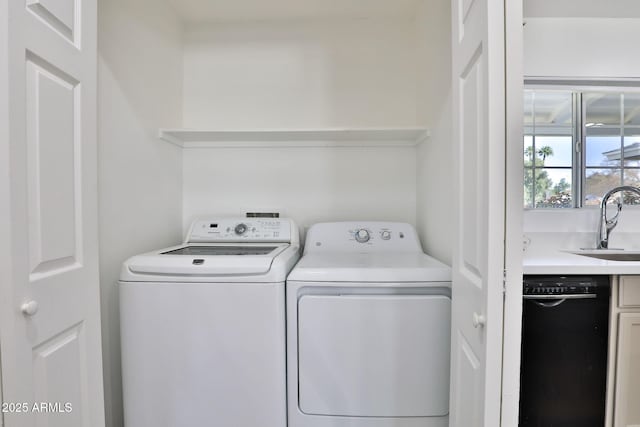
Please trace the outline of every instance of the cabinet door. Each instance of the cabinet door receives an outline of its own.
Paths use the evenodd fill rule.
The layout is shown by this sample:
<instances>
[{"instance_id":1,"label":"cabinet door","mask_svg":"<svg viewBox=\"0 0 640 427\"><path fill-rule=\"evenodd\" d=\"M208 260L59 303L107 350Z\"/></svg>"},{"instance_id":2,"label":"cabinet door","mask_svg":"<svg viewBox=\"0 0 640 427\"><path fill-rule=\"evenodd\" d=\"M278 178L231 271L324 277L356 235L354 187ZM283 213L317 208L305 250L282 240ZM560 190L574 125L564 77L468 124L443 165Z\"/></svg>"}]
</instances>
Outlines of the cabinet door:
<instances>
[{"instance_id":1,"label":"cabinet door","mask_svg":"<svg viewBox=\"0 0 640 427\"><path fill-rule=\"evenodd\" d=\"M620 276L619 283L619 298L618 305L622 308L636 308L640 307L640 276Z\"/></svg>"},{"instance_id":2,"label":"cabinet door","mask_svg":"<svg viewBox=\"0 0 640 427\"><path fill-rule=\"evenodd\" d=\"M619 325L616 380L616 394L614 414L614 427L630 427L640 425L640 405L636 404L640 392L640 313L621 313L619 317Z\"/></svg>"}]
</instances>

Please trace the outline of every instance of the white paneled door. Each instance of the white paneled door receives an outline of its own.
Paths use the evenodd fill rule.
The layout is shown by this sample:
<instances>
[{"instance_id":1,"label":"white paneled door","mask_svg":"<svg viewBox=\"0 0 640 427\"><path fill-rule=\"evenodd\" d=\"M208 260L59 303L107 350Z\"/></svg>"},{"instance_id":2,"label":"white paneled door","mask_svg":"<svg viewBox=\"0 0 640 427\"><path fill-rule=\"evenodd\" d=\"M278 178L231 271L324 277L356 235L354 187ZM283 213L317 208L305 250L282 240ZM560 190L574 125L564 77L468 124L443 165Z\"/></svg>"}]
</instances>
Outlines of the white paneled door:
<instances>
[{"instance_id":1,"label":"white paneled door","mask_svg":"<svg viewBox=\"0 0 640 427\"><path fill-rule=\"evenodd\" d=\"M455 427L500 427L500 416L502 357L504 245L505 233L505 119L504 4L502 0L453 0L452 5L452 41L453 129L456 172L454 187L456 198L455 240L453 258L452 328L452 375L450 403L450 426Z\"/></svg>"},{"instance_id":2,"label":"white paneled door","mask_svg":"<svg viewBox=\"0 0 640 427\"><path fill-rule=\"evenodd\" d=\"M95 427L104 426L97 247L96 76L96 0L1 0L8 38L7 50L0 49L2 94L6 94L2 122L9 130L0 134L3 165L9 172L0 174L0 195L3 206L0 212L0 230L7 239L1 243L8 256L1 262L2 274L0 309L0 338L3 414L5 426Z\"/></svg>"}]
</instances>

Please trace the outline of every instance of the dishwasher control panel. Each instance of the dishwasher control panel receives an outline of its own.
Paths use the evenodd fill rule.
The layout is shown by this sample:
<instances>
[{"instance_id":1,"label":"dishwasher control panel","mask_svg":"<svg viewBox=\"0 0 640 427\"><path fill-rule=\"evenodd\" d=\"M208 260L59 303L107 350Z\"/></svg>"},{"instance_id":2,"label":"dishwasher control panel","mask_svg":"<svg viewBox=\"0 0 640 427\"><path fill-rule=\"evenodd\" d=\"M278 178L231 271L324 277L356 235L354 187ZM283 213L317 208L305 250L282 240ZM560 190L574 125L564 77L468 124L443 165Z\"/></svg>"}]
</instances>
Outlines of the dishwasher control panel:
<instances>
[{"instance_id":1,"label":"dishwasher control panel","mask_svg":"<svg viewBox=\"0 0 640 427\"><path fill-rule=\"evenodd\" d=\"M546 295L587 294L598 293L604 291L608 292L609 288L608 281L608 276L595 276L591 277L573 276L555 276L551 277L543 276L525 276L523 283L523 295Z\"/></svg>"}]
</instances>

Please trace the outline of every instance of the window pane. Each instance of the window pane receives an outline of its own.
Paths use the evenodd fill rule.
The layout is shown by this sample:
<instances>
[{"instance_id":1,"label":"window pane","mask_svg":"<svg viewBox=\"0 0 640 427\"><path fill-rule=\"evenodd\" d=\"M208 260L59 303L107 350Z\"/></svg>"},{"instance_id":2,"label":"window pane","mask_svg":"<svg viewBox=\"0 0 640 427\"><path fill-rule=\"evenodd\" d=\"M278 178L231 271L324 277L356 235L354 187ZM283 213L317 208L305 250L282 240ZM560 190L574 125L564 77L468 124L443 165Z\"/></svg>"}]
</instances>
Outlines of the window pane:
<instances>
[{"instance_id":1,"label":"window pane","mask_svg":"<svg viewBox=\"0 0 640 427\"><path fill-rule=\"evenodd\" d=\"M572 207L571 195L572 191L572 169L574 154L575 127L574 120L574 92L569 90L527 90L524 95L524 120L523 159L525 168L524 177L524 206L528 208L537 207ZM535 171L530 170L535 167Z\"/></svg>"},{"instance_id":2,"label":"window pane","mask_svg":"<svg viewBox=\"0 0 640 427\"><path fill-rule=\"evenodd\" d=\"M535 91L533 94L533 125L530 124L525 121L525 133L539 135L564 135L571 136L573 132L573 95L571 91ZM526 98L525 100L525 109L526 107Z\"/></svg>"},{"instance_id":3,"label":"window pane","mask_svg":"<svg viewBox=\"0 0 640 427\"><path fill-rule=\"evenodd\" d=\"M621 155L621 138L619 135L601 136L590 136L591 130L588 128L586 139L586 166L616 166L620 165Z\"/></svg>"},{"instance_id":4,"label":"window pane","mask_svg":"<svg viewBox=\"0 0 640 427\"><path fill-rule=\"evenodd\" d=\"M544 169L536 170L536 208L563 208L572 207L572 188L571 183L572 175L571 168L565 169Z\"/></svg>"},{"instance_id":5,"label":"window pane","mask_svg":"<svg viewBox=\"0 0 640 427\"><path fill-rule=\"evenodd\" d=\"M640 93L625 93L624 96L624 125L640 125Z\"/></svg>"},{"instance_id":6,"label":"window pane","mask_svg":"<svg viewBox=\"0 0 640 427\"><path fill-rule=\"evenodd\" d=\"M524 93L524 123L525 127L533 126L533 105L534 93L533 91L525 90Z\"/></svg>"},{"instance_id":7,"label":"window pane","mask_svg":"<svg viewBox=\"0 0 640 427\"><path fill-rule=\"evenodd\" d=\"M640 128L625 128L624 133L625 133L624 140L624 162L625 166L632 167L640 167Z\"/></svg>"},{"instance_id":8,"label":"window pane","mask_svg":"<svg viewBox=\"0 0 640 427\"><path fill-rule=\"evenodd\" d=\"M573 138L564 136L536 136L536 166L560 166L571 167L572 163L573 143Z\"/></svg>"},{"instance_id":9,"label":"window pane","mask_svg":"<svg viewBox=\"0 0 640 427\"><path fill-rule=\"evenodd\" d=\"M525 135L524 138L524 165L525 167L529 166L532 166L533 152L533 136L531 135Z\"/></svg>"},{"instance_id":10,"label":"window pane","mask_svg":"<svg viewBox=\"0 0 640 427\"><path fill-rule=\"evenodd\" d=\"M524 208L533 208L533 173L532 169L524 169Z\"/></svg>"},{"instance_id":11,"label":"window pane","mask_svg":"<svg viewBox=\"0 0 640 427\"><path fill-rule=\"evenodd\" d=\"M640 169L624 169L623 173L624 177L624 185L628 185L636 187L640 187Z\"/></svg>"},{"instance_id":12,"label":"window pane","mask_svg":"<svg viewBox=\"0 0 640 427\"><path fill-rule=\"evenodd\" d=\"M534 120L536 128L547 127L571 127L573 115L572 96L572 91L535 91L534 104L535 113Z\"/></svg>"},{"instance_id":13,"label":"window pane","mask_svg":"<svg viewBox=\"0 0 640 427\"><path fill-rule=\"evenodd\" d=\"M589 206L598 205L606 192L615 187L621 185L621 173L620 169L586 169L585 174L584 203L585 206Z\"/></svg>"},{"instance_id":14,"label":"window pane","mask_svg":"<svg viewBox=\"0 0 640 427\"><path fill-rule=\"evenodd\" d=\"M620 125L621 121L620 109L621 105L621 95L613 93L583 93L583 101L586 117L585 127L608 125Z\"/></svg>"},{"instance_id":15,"label":"window pane","mask_svg":"<svg viewBox=\"0 0 640 427\"><path fill-rule=\"evenodd\" d=\"M640 141L640 127L626 127L624 130L624 136L628 138L635 138L635 142Z\"/></svg>"},{"instance_id":16,"label":"window pane","mask_svg":"<svg viewBox=\"0 0 640 427\"><path fill-rule=\"evenodd\" d=\"M548 196L552 185L552 181L547 171L538 169L535 169L535 180L534 184L535 190L535 207L540 207L540 203L542 203Z\"/></svg>"}]
</instances>

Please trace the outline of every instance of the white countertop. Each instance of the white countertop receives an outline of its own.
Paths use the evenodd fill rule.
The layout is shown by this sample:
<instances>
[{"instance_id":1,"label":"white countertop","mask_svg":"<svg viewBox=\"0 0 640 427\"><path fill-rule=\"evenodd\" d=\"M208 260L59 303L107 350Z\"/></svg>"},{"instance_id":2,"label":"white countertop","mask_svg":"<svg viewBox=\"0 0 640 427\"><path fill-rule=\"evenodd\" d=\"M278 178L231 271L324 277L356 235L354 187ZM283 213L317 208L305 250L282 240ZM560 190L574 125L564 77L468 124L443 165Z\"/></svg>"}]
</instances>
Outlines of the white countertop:
<instances>
[{"instance_id":1,"label":"white countertop","mask_svg":"<svg viewBox=\"0 0 640 427\"><path fill-rule=\"evenodd\" d=\"M588 274L619 275L640 275L640 261L608 261L564 252L568 250L575 250L594 246L594 233L524 233L523 274L528 275L538 274L569 275ZM610 247L620 247L630 250L638 250L640 238L637 233L620 233L617 240L611 242Z\"/></svg>"},{"instance_id":2,"label":"white countertop","mask_svg":"<svg viewBox=\"0 0 640 427\"><path fill-rule=\"evenodd\" d=\"M539 274L568 275L595 274L618 275L635 275L640 274L640 262L634 261L609 261L578 255L567 253L560 250L552 250L547 253L536 256L525 256L523 260L523 273L528 275Z\"/></svg>"}]
</instances>

